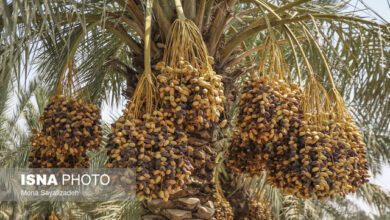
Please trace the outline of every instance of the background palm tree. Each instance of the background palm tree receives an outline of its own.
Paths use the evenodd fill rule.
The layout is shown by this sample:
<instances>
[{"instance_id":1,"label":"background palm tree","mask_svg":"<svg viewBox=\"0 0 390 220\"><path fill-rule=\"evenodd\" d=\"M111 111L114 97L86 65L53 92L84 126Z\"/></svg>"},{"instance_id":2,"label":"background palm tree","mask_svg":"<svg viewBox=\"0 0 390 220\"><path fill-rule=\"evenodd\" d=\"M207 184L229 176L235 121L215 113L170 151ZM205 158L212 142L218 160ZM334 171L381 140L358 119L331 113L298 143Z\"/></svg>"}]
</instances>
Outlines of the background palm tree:
<instances>
[{"instance_id":1,"label":"background palm tree","mask_svg":"<svg viewBox=\"0 0 390 220\"><path fill-rule=\"evenodd\" d=\"M282 49L283 57L292 73L300 72L304 80L307 75L303 57L307 58L324 86L330 88L327 69L331 70L337 86L363 133L367 144L370 169L373 176L380 174L382 166L390 161L389 145L390 141L390 59L390 37L389 24L384 21L375 21L357 16L354 9L349 6L356 1L264 0L185 0L183 4L185 16L195 22L201 30L210 55L215 58L214 70L224 78L227 115L230 125L234 124L236 95L244 81L248 80L248 72L255 68L262 53L265 37L271 34ZM143 71L143 48L145 3L137 0L50 1L46 0L30 1L17 0L11 1L3 0L0 6L0 78L1 82L0 111L0 163L2 167L26 167L30 147L28 139L32 129L40 128L37 120L47 102L47 97L55 91L61 74L74 67L78 84L88 90L93 102L100 106L105 102L113 105L118 104L121 94L131 98L139 76ZM275 216L285 219L304 218L310 219L327 217L342 218L359 215L359 207L352 211L353 201L340 198L322 202L314 199L306 200L284 195L266 184L265 178L249 179L242 177L234 177L237 184L233 187L225 187L225 196L237 191L247 195L247 201L264 195ZM91 219L108 216L115 218L124 218L132 216L138 204L125 203L90 203L81 205L72 203L4 204L5 209L12 216L21 215L22 209L31 210L30 217L49 207L55 208L65 216L74 215L78 218ZM156 63L162 59L164 44L169 26L177 16L173 1L155 0L153 4L153 15L152 64ZM380 214L386 215L390 206L389 196L377 185L369 183L359 189L356 195L376 207ZM219 155L215 176L225 173L223 158L229 147L229 139L222 136L212 144ZM91 166L101 167L105 164L106 154L102 145L101 151L91 152ZM9 101L16 90L18 102L15 113L9 118ZM39 75L33 80L34 74L28 74L32 70ZM298 74L292 74L297 81ZM110 133L107 125L105 133Z\"/></svg>"}]
</instances>

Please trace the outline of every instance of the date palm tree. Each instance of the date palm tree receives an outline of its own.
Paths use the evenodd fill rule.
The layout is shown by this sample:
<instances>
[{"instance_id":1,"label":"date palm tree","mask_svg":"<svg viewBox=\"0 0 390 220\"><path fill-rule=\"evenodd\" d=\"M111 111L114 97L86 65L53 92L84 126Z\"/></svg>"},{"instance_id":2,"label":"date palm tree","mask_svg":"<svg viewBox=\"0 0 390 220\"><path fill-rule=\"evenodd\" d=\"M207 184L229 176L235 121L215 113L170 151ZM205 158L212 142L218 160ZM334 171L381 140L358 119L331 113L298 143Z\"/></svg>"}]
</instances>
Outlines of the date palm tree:
<instances>
[{"instance_id":1,"label":"date palm tree","mask_svg":"<svg viewBox=\"0 0 390 220\"><path fill-rule=\"evenodd\" d=\"M247 213L240 211L240 207L247 207L251 200L264 197L275 216L286 219L299 217L320 218L326 215L334 216L343 215L343 211L335 208L334 203L341 204L349 200L342 199L322 202L312 199L306 200L284 195L266 184L265 178L250 179L233 175L224 175L227 180L238 184L223 186L222 175L230 171L224 167L224 159L229 149L229 135L233 129L237 95L243 82L248 81L248 73L256 67L262 54L265 40L270 34L281 49L283 58L291 73L299 73L304 81L307 74L305 59L309 61L324 86L329 88L331 79L328 73L332 75L340 92L364 134L367 143L370 169L373 176L380 174L382 165L390 160L389 142L390 100L390 35L389 24L384 20L367 19L356 15L352 0L294 0L184 0L182 4L184 15L198 25L210 56L214 57L215 63L213 67L217 74L222 75L227 100L225 108L228 125L224 130L217 128L200 131L190 135L190 144L196 147L202 162L195 166L194 177L197 181L189 185L169 202L158 200L142 204L146 211L142 215L144 219L164 219L199 218L212 219L215 210L207 201L214 201L213 196L221 188L235 211L236 218L245 217ZM145 2L138 0L109 0L73 1L45 0L29 1L19 0L9 1L3 0L0 6L0 69L1 89L5 91L23 87L30 77L29 70L34 69L49 94L53 94L62 75L71 69L77 77L78 84L90 94L92 101L100 106L104 103L118 104L121 96L132 97L140 75L144 72ZM155 64L162 60L169 27L178 16L174 0L153 0L152 12L151 64ZM135 205L128 203L70 205L78 216L93 218L108 216L125 219L130 212L124 211ZM369 183L360 188L357 194L383 211L390 206L389 197L376 185ZM96 166L104 166L104 147L96 153ZM183 209L189 200L178 198L190 198L198 204L192 208ZM242 196L241 206L231 199L239 192ZM0 132L5 132L11 124L0 124ZM0 111L5 105L5 96L1 96ZM26 138L13 137L20 144ZM24 166L27 160L20 159L19 166ZM297 80L299 74L293 74L293 78ZM10 150L2 144L1 149ZM372 195L381 195L379 199Z\"/></svg>"}]
</instances>

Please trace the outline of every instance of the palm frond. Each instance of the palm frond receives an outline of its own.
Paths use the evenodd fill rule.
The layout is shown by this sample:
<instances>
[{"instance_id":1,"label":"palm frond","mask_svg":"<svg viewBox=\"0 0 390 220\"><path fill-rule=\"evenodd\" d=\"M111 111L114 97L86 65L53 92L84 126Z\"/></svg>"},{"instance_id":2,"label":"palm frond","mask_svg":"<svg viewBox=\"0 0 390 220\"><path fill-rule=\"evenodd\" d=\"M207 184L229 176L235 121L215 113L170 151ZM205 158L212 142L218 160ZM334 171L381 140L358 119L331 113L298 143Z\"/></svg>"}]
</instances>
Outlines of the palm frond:
<instances>
[{"instance_id":1,"label":"palm frond","mask_svg":"<svg viewBox=\"0 0 390 220\"><path fill-rule=\"evenodd\" d=\"M314 203L310 200L305 200L294 196L288 195L284 197L284 208L282 211L282 219L320 219L319 216L319 211Z\"/></svg>"},{"instance_id":2,"label":"palm frond","mask_svg":"<svg viewBox=\"0 0 390 220\"><path fill-rule=\"evenodd\" d=\"M384 191L381 186L371 183L367 183L360 187L356 193L356 196L360 198L366 202L368 204L375 208L380 212L378 213L384 213L389 210L390 204L390 196L389 192Z\"/></svg>"},{"instance_id":3,"label":"palm frond","mask_svg":"<svg viewBox=\"0 0 390 220\"><path fill-rule=\"evenodd\" d=\"M137 201L125 201L121 202L107 202L99 204L100 205L96 207L95 212L102 217L97 218L97 219L101 220L109 218L110 219L126 220L130 220L135 219L133 220L141 219L140 214L142 210L141 204Z\"/></svg>"},{"instance_id":4,"label":"palm frond","mask_svg":"<svg viewBox=\"0 0 390 220\"><path fill-rule=\"evenodd\" d=\"M103 168L106 163L107 157L107 152L105 149L108 139L108 133L109 135L112 131L109 125L105 123L102 123L103 138L100 149L93 151L88 152L90 163L90 167L93 168Z\"/></svg>"},{"instance_id":5,"label":"palm frond","mask_svg":"<svg viewBox=\"0 0 390 220\"><path fill-rule=\"evenodd\" d=\"M313 201L321 212L320 217L323 218L327 218L344 220L351 219L370 219L367 213L359 206L352 200L348 198L337 198L327 201L323 201L313 200Z\"/></svg>"},{"instance_id":6,"label":"palm frond","mask_svg":"<svg viewBox=\"0 0 390 220\"><path fill-rule=\"evenodd\" d=\"M364 136L364 140L367 145L367 159L369 163L369 167L371 172L374 176L374 177L379 174L381 174L382 168L384 165L388 165L389 161L390 155L389 156L388 146L390 146L390 136L385 134L376 133L374 129L362 127L363 132Z\"/></svg>"},{"instance_id":7,"label":"palm frond","mask_svg":"<svg viewBox=\"0 0 390 220\"><path fill-rule=\"evenodd\" d=\"M39 83L40 85L39 79L37 79L31 81L28 88L25 90L20 89L22 90L17 91L18 104L16 105L15 110L13 116L9 121L8 127L8 131L11 135L12 134L14 129L17 125L18 122L20 118L24 116L24 112L26 108L30 107L31 108L32 106L28 104L30 103L36 90L39 88Z\"/></svg>"}]
</instances>

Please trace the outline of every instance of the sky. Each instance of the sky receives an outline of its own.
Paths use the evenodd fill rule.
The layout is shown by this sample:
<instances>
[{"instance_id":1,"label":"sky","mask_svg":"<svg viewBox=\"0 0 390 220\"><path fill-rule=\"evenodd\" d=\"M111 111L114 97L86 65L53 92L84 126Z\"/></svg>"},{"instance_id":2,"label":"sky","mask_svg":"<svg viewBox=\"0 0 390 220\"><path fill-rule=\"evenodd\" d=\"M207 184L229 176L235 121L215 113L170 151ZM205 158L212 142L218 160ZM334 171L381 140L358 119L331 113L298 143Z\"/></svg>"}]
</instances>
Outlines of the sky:
<instances>
[{"instance_id":1,"label":"sky","mask_svg":"<svg viewBox=\"0 0 390 220\"><path fill-rule=\"evenodd\" d=\"M387 2L390 2L389 0L364 0L363 2L368 6L371 8L376 12L383 18L388 22L390 22L390 14L389 3ZM363 16L368 15L365 13L358 13ZM374 15L372 14L371 14L369 15Z\"/></svg>"}]
</instances>

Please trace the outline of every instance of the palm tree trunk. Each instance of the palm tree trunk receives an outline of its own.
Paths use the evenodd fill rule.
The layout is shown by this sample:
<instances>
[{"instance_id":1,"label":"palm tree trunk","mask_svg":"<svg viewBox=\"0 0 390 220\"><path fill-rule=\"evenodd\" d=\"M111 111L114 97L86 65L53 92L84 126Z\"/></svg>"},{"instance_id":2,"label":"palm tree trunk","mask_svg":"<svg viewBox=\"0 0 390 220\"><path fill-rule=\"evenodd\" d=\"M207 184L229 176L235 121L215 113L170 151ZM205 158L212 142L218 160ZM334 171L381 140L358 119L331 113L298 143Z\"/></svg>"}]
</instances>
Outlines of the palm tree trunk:
<instances>
[{"instance_id":1,"label":"palm tree trunk","mask_svg":"<svg viewBox=\"0 0 390 220\"><path fill-rule=\"evenodd\" d=\"M212 219L215 213L214 200L214 196L216 193L214 178L214 172L216 153L213 147L213 129L198 132L194 134L188 134L189 138L189 145L194 146L194 170L191 177L191 184L187 185L185 189L181 190L170 196L169 201L164 201L161 199L153 199L144 206L146 213L141 218L145 220L152 220L169 219L173 220L190 219Z\"/></svg>"}]
</instances>

